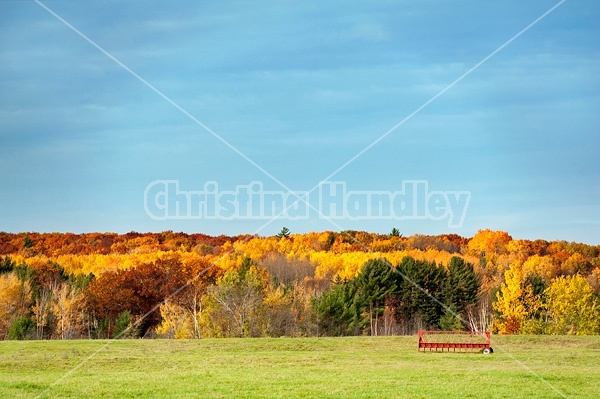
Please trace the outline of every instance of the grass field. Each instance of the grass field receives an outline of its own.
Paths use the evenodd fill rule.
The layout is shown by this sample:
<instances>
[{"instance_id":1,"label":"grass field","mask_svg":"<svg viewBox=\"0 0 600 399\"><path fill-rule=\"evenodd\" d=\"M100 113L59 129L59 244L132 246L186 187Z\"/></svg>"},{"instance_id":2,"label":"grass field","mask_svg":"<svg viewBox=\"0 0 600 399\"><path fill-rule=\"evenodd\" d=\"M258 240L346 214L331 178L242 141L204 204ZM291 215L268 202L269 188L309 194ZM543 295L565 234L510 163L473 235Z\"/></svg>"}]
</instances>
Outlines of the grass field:
<instances>
[{"instance_id":1,"label":"grass field","mask_svg":"<svg viewBox=\"0 0 600 399\"><path fill-rule=\"evenodd\" d=\"M360 337L344 338L175 340L69 341L0 341L0 398L267 398L563 398L600 398L600 337L502 336L493 338L494 354L486 355L475 353L419 353L416 349L416 337ZM95 356L65 377L67 373L96 351Z\"/></svg>"}]
</instances>

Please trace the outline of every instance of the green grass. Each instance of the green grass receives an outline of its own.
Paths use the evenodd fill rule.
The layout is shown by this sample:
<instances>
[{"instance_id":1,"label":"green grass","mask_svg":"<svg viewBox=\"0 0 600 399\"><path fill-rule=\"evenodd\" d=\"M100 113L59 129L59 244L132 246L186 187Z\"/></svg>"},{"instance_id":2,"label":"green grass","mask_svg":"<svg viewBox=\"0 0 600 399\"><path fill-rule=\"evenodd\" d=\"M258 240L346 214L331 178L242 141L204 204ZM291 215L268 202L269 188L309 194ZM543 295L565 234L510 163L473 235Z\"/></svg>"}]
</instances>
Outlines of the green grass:
<instances>
[{"instance_id":1,"label":"green grass","mask_svg":"<svg viewBox=\"0 0 600 399\"><path fill-rule=\"evenodd\" d=\"M0 342L0 398L65 398L389 398L596 398L600 397L600 337L513 336L509 337L493 337L494 355L486 355L476 353L419 353L416 349L416 337L361 337L345 338L172 340L72 341L38 341ZM95 352L95 356L65 377L72 369Z\"/></svg>"}]
</instances>

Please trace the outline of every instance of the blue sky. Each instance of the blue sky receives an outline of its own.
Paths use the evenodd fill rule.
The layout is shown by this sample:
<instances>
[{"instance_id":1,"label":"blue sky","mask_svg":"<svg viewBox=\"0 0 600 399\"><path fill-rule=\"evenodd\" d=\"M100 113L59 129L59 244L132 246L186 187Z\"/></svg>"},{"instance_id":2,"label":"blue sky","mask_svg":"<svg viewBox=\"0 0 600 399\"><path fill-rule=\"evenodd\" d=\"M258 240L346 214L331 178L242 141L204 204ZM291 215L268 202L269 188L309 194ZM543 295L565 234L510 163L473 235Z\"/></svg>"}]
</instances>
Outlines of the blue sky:
<instances>
[{"instance_id":1,"label":"blue sky","mask_svg":"<svg viewBox=\"0 0 600 399\"><path fill-rule=\"evenodd\" d=\"M406 235L452 233L470 236L482 228L507 230L515 238L579 241L598 244L600 235L600 130L600 4L596 1L567 1L331 178L356 191L400 191L403 181L426 180L431 191L470 191L471 197L461 227L450 227L447 220L336 220L334 225L314 212L300 220L237 220L154 220L144 210L144 191L154 180L177 180L185 191L200 191L208 181L227 191L258 180L269 191L285 191L271 176L292 190L308 191L547 11L558 1L449 2L438 0L363 2L250 2L44 1L46 6L190 114L183 113L34 1L0 1L0 231L153 231L170 230L216 234L255 233L271 236L285 225L295 232L349 229L388 232L395 226ZM191 115L271 175L264 173L191 119ZM317 190L311 194L310 203L317 206Z\"/></svg>"}]
</instances>

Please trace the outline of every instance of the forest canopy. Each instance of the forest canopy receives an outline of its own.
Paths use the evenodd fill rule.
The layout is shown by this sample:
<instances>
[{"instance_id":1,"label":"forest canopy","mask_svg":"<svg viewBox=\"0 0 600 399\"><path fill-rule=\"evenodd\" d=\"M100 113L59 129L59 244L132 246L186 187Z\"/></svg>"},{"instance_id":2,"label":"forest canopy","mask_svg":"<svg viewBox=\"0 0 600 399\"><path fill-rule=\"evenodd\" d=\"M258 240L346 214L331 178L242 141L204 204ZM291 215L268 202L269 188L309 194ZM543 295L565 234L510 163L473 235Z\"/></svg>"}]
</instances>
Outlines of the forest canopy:
<instances>
[{"instance_id":1,"label":"forest canopy","mask_svg":"<svg viewBox=\"0 0 600 399\"><path fill-rule=\"evenodd\" d=\"M419 235L404 237L397 228L386 234L353 231L294 234L286 229L276 236L213 236L172 232L115 234L111 233L0 233L0 339L58 339L136 337L192 338L219 337L377 335L413 334L421 328L452 330L486 331L505 334L600 334L600 246L561 241L517 240L504 231L482 230L470 238L449 234L435 236Z\"/></svg>"}]
</instances>

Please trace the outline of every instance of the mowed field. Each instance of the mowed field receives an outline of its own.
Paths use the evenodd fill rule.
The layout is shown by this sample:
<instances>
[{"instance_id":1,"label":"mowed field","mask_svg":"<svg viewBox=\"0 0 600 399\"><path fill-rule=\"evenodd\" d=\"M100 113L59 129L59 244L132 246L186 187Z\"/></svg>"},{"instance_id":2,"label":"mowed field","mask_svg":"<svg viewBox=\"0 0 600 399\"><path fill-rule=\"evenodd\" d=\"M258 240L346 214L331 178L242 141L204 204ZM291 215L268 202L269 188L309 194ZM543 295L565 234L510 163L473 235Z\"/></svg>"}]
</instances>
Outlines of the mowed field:
<instances>
[{"instance_id":1,"label":"mowed field","mask_svg":"<svg viewBox=\"0 0 600 399\"><path fill-rule=\"evenodd\" d=\"M0 398L314 398L595 398L600 398L600 337L510 336L494 336L493 340L494 354L484 355L477 353L420 353L416 351L417 337L383 337L174 340L64 341L0 341Z\"/></svg>"}]
</instances>

